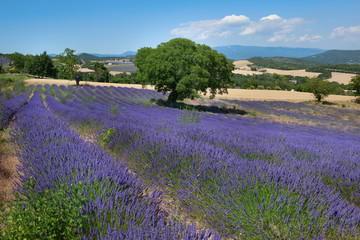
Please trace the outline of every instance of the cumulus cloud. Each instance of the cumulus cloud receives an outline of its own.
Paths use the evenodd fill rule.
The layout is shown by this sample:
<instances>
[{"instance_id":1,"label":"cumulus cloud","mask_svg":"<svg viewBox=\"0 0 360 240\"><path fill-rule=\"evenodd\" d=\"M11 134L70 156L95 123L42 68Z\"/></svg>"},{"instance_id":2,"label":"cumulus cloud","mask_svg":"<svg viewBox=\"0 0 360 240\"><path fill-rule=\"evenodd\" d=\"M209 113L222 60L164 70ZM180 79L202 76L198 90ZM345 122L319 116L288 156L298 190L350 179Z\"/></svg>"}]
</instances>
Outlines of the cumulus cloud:
<instances>
[{"instance_id":1,"label":"cumulus cloud","mask_svg":"<svg viewBox=\"0 0 360 240\"><path fill-rule=\"evenodd\" d=\"M175 28L170 32L174 35L201 40L211 37L230 37L234 32L242 36L261 35L267 37L269 42L284 41L288 41L286 34L292 32L301 25L305 24L305 20L301 18L297 18L285 19L275 14L273 14L261 18L256 21L251 21L249 17L242 15L235 15L225 16L224 18L216 20L205 20L192 22L181 24L179 28Z\"/></svg>"},{"instance_id":2,"label":"cumulus cloud","mask_svg":"<svg viewBox=\"0 0 360 240\"><path fill-rule=\"evenodd\" d=\"M289 38L285 35L281 35L275 34L275 35L267 40L269 42L288 42L289 40Z\"/></svg>"},{"instance_id":3,"label":"cumulus cloud","mask_svg":"<svg viewBox=\"0 0 360 240\"><path fill-rule=\"evenodd\" d=\"M243 15L230 15L218 20L205 20L181 24L179 28L176 28L171 31L171 34L189 38L201 39L205 39L212 36L227 37L233 33L228 29L234 29L245 26L250 20L249 18Z\"/></svg>"},{"instance_id":4,"label":"cumulus cloud","mask_svg":"<svg viewBox=\"0 0 360 240\"><path fill-rule=\"evenodd\" d=\"M345 38L345 40L349 40L350 41L355 40L353 41L360 39L360 26L352 26L347 28L342 26L343 27L339 27L335 28L330 36L330 38Z\"/></svg>"},{"instance_id":5,"label":"cumulus cloud","mask_svg":"<svg viewBox=\"0 0 360 240\"><path fill-rule=\"evenodd\" d=\"M279 38L280 35L284 36L284 34L292 32L298 27L304 24L306 24L305 23L304 19L298 18L284 19L277 15L270 15L260 19L259 21L254 21L249 24L243 31L238 34L243 35L260 34L267 35L274 35L268 40L273 39L284 39L284 37Z\"/></svg>"},{"instance_id":6,"label":"cumulus cloud","mask_svg":"<svg viewBox=\"0 0 360 240\"><path fill-rule=\"evenodd\" d=\"M318 35L313 35L311 36L307 34L304 35L299 37L296 41L299 42L316 42L323 38L322 36Z\"/></svg>"}]
</instances>

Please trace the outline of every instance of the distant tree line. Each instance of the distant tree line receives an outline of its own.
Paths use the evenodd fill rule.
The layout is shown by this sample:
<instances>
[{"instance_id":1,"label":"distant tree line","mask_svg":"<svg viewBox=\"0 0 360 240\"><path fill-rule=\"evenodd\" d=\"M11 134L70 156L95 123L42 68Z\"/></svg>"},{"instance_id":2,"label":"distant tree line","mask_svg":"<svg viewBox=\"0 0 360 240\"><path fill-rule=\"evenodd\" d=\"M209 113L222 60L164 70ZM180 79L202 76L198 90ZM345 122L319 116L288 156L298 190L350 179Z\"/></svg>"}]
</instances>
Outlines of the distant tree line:
<instances>
[{"instance_id":1,"label":"distant tree line","mask_svg":"<svg viewBox=\"0 0 360 240\"><path fill-rule=\"evenodd\" d=\"M291 90L293 89L297 91L306 92L310 92L309 87L308 89L307 84L310 80L310 78L306 77L295 76L275 74L271 74L265 73L266 74L252 75L233 74L233 78L235 81L235 86L239 88L246 89L256 89L279 90ZM344 95L346 90L350 89L347 85L336 83L338 82L329 82L328 86L330 94L340 94Z\"/></svg>"},{"instance_id":2,"label":"distant tree line","mask_svg":"<svg viewBox=\"0 0 360 240\"><path fill-rule=\"evenodd\" d=\"M6 71L12 73L29 74L34 75L39 78L49 77L50 78L76 80L78 86L80 81L108 82L121 83L140 83L136 78L136 73L128 74L124 73L113 76L111 76L108 70L102 62L95 62L85 61L85 62L76 55L74 50L67 48L64 52L58 55L54 58L51 58L45 51L39 55L24 55L17 52L4 56L11 60L10 66ZM94 73L79 72L80 64L88 63L87 67L94 70ZM6 70L1 68L0 71L3 72Z\"/></svg>"},{"instance_id":3,"label":"distant tree line","mask_svg":"<svg viewBox=\"0 0 360 240\"><path fill-rule=\"evenodd\" d=\"M302 59L295 58L275 57L261 58L263 57L255 57L248 60L254 64L250 67L261 68L271 68L283 70L297 70L304 69L309 72L318 72L322 74L318 77L322 79L327 79L331 77L331 72L338 72L349 73L360 74L360 64L326 64L318 62Z\"/></svg>"}]
</instances>

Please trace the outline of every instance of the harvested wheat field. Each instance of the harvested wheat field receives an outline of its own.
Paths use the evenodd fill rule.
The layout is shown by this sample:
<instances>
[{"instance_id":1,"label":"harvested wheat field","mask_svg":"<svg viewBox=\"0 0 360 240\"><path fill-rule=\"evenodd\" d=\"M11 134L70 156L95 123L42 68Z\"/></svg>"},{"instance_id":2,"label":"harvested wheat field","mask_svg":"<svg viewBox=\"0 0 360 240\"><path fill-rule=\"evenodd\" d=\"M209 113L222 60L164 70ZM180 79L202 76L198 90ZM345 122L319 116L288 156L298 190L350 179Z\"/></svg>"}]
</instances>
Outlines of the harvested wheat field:
<instances>
[{"instance_id":1,"label":"harvested wheat field","mask_svg":"<svg viewBox=\"0 0 360 240\"><path fill-rule=\"evenodd\" d=\"M43 85L48 84L52 85L53 84L58 85L62 85L67 86L71 85L75 86L76 84L75 80L57 79L38 79L34 78L36 79L29 79L25 80L28 84L39 85L37 84ZM143 85L139 84L120 84L114 83L94 82L82 81L81 80L80 85L97 86L109 86L128 87L141 89ZM144 88L149 89L154 89L154 86L147 86Z\"/></svg>"},{"instance_id":2,"label":"harvested wheat field","mask_svg":"<svg viewBox=\"0 0 360 240\"><path fill-rule=\"evenodd\" d=\"M269 68L265 68L267 72L252 71L248 65L252 64L253 63L247 60L238 60L233 62L235 66L235 71L234 69L233 73L247 75L258 75L266 73L275 74L273 73L284 75L300 76L305 77L316 77L321 73L311 72L306 72L305 69L297 70L282 70ZM332 77L327 81L333 82L337 82L341 84L349 84L350 81L353 76L356 76L356 74L344 73L336 72L332 72Z\"/></svg>"},{"instance_id":3,"label":"harvested wheat field","mask_svg":"<svg viewBox=\"0 0 360 240\"><path fill-rule=\"evenodd\" d=\"M298 92L285 91L267 90L259 90L237 89L228 89L228 94L221 95L217 95L214 100L223 99L230 99L253 100L282 101L300 102L305 101L309 101L314 100L314 96L310 93ZM30 84L36 85L40 84L43 85L48 84L63 85L67 86L72 85L76 85L74 80L48 79L29 79L25 81ZM141 89L143 85L137 84L121 84L111 83L89 82L81 81L80 84L82 85L99 86L112 86L134 88ZM350 101L355 98L350 96L330 95L324 99L327 101L334 102L341 102ZM149 85L144 88L154 90L154 86Z\"/></svg>"},{"instance_id":4,"label":"harvested wheat field","mask_svg":"<svg viewBox=\"0 0 360 240\"><path fill-rule=\"evenodd\" d=\"M316 77L321 73L310 72L306 72L304 69L300 70L282 70L269 68L265 68L266 72L251 71L250 67L248 65L253 63L247 60L238 60L233 62L235 66L235 71L234 69L233 73L246 75L250 75L257 74L257 75L266 73L275 74L273 73L284 75L300 76L305 77Z\"/></svg>"},{"instance_id":5,"label":"harvested wheat field","mask_svg":"<svg viewBox=\"0 0 360 240\"><path fill-rule=\"evenodd\" d=\"M222 95L215 97L221 99L230 99L253 100L257 100L280 101L287 101L296 102L309 101L314 100L314 96L312 93L298 92L287 91L267 90L259 90L237 89L228 89L228 95ZM355 97L348 96L334 95L330 95L324 99L327 101L333 102L346 101L350 101Z\"/></svg>"},{"instance_id":6,"label":"harvested wheat field","mask_svg":"<svg viewBox=\"0 0 360 240\"><path fill-rule=\"evenodd\" d=\"M352 77L356 76L356 74L344 73L336 72L332 72L332 77L329 79L327 79L331 82L334 81L332 82L337 82L341 84L349 84L350 81Z\"/></svg>"}]
</instances>

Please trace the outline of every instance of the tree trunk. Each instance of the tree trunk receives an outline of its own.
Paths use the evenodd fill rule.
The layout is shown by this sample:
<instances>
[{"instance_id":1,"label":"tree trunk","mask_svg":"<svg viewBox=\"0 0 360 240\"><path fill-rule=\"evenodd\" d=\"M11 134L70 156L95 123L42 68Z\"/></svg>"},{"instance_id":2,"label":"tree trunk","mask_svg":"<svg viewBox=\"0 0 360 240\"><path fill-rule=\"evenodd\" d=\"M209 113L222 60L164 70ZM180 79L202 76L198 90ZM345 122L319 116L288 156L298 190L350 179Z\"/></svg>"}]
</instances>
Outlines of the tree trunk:
<instances>
[{"instance_id":1,"label":"tree trunk","mask_svg":"<svg viewBox=\"0 0 360 240\"><path fill-rule=\"evenodd\" d=\"M176 101L178 98L178 94L176 90L172 91L169 95L169 96L167 100L169 102L176 102Z\"/></svg>"}]
</instances>

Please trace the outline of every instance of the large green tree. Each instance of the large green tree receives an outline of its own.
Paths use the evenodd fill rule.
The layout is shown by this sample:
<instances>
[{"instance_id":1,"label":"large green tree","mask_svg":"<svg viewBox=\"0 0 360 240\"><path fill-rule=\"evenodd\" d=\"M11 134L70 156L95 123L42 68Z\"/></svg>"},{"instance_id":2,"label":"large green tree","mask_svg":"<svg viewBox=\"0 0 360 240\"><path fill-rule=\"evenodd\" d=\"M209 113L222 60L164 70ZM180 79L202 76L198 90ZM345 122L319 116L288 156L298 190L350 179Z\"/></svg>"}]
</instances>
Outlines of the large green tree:
<instances>
[{"instance_id":1,"label":"large green tree","mask_svg":"<svg viewBox=\"0 0 360 240\"><path fill-rule=\"evenodd\" d=\"M27 67L28 71L28 73L36 75L40 78L47 77L53 77L56 75L56 71L52 60L50 56L48 56L45 50L41 55L37 55L33 57L30 59Z\"/></svg>"},{"instance_id":2,"label":"large green tree","mask_svg":"<svg viewBox=\"0 0 360 240\"><path fill-rule=\"evenodd\" d=\"M74 79L77 74L79 67L77 64L78 58L75 54L75 50L72 50L68 48L66 48L62 54L56 56L57 62L58 60L58 65L59 77L61 78L70 79Z\"/></svg>"},{"instance_id":3,"label":"large green tree","mask_svg":"<svg viewBox=\"0 0 360 240\"><path fill-rule=\"evenodd\" d=\"M190 40L181 38L177 38L161 44L156 48L141 48L136 55L134 64L137 66L137 75L143 84L149 83L155 85L155 89L160 92L170 92L168 101L182 100L186 98L195 98L200 97L200 93L205 93L210 92L210 98L212 98L217 94L227 93L227 88L231 87L235 84L232 78L232 71L235 67L225 56L210 48L209 46L197 44Z\"/></svg>"}]
</instances>

